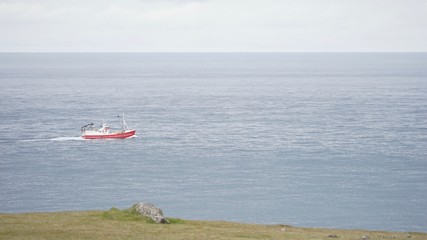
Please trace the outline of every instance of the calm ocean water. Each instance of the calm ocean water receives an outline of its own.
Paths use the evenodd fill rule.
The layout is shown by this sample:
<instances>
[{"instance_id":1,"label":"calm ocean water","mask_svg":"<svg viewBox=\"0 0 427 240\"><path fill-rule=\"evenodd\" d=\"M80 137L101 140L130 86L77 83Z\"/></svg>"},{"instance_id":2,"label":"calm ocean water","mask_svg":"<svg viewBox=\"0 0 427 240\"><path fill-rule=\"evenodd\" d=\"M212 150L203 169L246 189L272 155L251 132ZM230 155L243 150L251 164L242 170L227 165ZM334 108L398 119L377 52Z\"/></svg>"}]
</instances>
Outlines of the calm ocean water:
<instances>
[{"instance_id":1,"label":"calm ocean water","mask_svg":"<svg viewBox=\"0 0 427 240\"><path fill-rule=\"evenodd\" d=\"M185 218L273 224L279 223L309 227L353 228L427 232L427 54L403 53L328 53L234 54L0 54L0 212L22 212L126 208L139 201L151 202L162 208L167 216ZM108 121L112 127L120 127L116 115L126 112L128 125L137 130L137 138L122 140L80 140L80 127L90 122Z\"/></svg>"}]
</instances>

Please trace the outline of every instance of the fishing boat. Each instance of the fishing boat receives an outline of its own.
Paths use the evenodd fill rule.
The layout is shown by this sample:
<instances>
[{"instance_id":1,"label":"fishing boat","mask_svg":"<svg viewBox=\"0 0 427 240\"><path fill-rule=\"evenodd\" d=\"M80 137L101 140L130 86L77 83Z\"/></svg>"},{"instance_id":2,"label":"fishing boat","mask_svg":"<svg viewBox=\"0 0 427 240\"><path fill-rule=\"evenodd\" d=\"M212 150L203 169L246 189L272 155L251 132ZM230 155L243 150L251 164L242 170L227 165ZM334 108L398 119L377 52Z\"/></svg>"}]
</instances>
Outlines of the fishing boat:
<instances>
[{"instance_id":1,"label":"fishing boat","mask_svg":"<svg viewBox=\"0 0 427 240\"><path fill-rule=\"evenodd\" d=\"M136 131L137 130L131 129L129 129L127 124L126 123L124 113L123 113L121 121L121 127L122 127L120 131L112 131L110 127L109 127L107 123L102 123L102 125L98 128L95 127L93 123L88 124L86 125L81 128L82 134L82 138L87 139L122 139L131 137L135 135Z\"/></svg>"}]
</instances>

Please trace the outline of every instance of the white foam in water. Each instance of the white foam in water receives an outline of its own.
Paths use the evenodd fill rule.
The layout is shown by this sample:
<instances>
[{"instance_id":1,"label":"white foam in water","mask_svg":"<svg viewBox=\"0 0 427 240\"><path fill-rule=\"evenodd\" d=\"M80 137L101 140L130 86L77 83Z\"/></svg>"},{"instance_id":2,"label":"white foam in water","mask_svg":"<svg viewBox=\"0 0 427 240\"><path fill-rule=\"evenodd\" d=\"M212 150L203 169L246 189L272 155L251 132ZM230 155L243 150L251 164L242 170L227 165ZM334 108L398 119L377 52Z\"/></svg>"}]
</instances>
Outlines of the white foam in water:
<instances>
[{"instance_id":1,"label":"white foam in water","mask_svg":"<svg viewBox=\"0 0 427 240\"><path fill-rule=\"evenodd\" d=\"M56 141L76 141L85 140L81 137L58 137L56 138L49 139L47 140Z\"/></svg>"},{"instance_id":2,"label":"white foam in water","mask_svg":"<svg viewBox=\"0 0 427 240\"><path fill-rule=\"evenodd\" d=\"M50 141L76 141L85 140L81 137L57 137L53 138L39 139L33 139L21 140L21 142L33 142Z\"/></svg>"}]
</instances>

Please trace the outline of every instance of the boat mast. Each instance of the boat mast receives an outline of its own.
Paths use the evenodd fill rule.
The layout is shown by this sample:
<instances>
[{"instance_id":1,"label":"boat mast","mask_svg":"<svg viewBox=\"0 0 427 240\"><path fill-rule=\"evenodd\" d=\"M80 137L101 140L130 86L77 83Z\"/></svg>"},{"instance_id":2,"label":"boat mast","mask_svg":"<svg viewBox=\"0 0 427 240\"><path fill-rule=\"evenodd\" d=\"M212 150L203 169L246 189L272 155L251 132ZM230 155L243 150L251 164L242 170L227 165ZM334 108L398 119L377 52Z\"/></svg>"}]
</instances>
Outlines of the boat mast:
<instances>
[{"instance_id":1,"label":"boat mast","mask_svg":"<svg viewBox=\"0 0 427 240\"><path fill-rule=\"evenodd\" d=\"M121 121L122 127L122 129L123 131L128 130L128 127L125 120L125 115L123 111L122 119L122 123Z\"/></svg>"}]
</instances>

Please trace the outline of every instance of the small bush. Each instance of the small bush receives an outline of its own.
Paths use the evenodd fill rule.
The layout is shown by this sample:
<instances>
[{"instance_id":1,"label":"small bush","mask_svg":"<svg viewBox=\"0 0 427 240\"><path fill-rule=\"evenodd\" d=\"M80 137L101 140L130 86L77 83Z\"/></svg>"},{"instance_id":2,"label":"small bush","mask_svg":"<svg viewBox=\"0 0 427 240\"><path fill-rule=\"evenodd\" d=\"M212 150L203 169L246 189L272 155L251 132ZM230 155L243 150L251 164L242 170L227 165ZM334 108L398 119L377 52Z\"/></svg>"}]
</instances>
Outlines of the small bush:
<instances>
[{"instance_id":1,"label":"small bush","mask_svg":"<svg viewBox=\"0 0 427 240\"><path fill-rule=\"evenodd\" d=\"M177 218L167 218L167 220L168 220L170 224L184 224L185 222L184 220Z\"/></svg>"}]
</instances>

